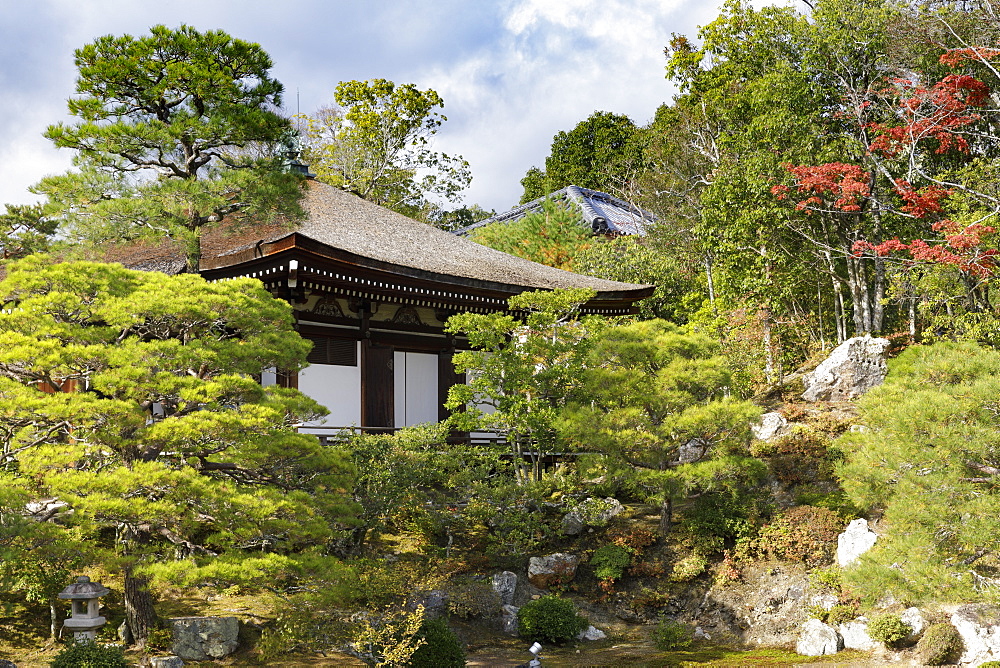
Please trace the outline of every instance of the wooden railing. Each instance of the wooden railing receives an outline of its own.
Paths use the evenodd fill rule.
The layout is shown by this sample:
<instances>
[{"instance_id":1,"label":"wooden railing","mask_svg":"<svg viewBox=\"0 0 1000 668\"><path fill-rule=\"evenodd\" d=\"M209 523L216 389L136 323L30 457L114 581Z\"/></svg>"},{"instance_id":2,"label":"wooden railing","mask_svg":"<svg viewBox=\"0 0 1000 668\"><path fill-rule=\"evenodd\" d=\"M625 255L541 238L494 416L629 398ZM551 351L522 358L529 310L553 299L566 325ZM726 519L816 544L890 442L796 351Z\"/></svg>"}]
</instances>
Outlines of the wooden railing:
<instances>
[{"instance_id":1,"label":"wooden railing","mask_svg":"<svg viewBox=\"0 0 1000 668\"><path fill-rule=\"evenodd\" d=\"M297 431L317 435L323 444L335 444L343 441L351 435L362 433L375 434L392 434L405 428L342 426L316 426L298 425ZM493 433L484 432L466 433L452 432L447 439L448 444L461 444L488 447L502 446L507 450L499 454L501 458L509 459L514 456L513 451L505 436ZM539 460L546 469L559 463L574 459L585 453L523 451L522 458L527 461Z\"/></svg>"}]
</instances>

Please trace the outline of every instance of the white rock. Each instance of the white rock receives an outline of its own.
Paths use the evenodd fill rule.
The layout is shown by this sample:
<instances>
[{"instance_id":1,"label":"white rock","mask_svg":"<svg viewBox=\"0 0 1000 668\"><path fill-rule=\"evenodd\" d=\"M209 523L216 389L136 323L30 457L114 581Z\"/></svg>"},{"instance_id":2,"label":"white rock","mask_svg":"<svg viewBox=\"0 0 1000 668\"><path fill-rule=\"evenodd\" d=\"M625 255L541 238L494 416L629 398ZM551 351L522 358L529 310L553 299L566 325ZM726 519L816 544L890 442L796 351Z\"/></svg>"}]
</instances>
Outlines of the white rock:
<instances>
[{"instance_id":1,"label":"white rock","mask_svg":"<svg viewBox=\"0 0 1000 668\"><path fill-rule=\"evenodd\" d=\"M867 520L860 518L850 522L846 530L838 536L837 561L842 568L856 561L859 557L870 549L876 543L877 535L869 529Z\"/></svg>"},{"instance_id":2,"label":"white rock","mask_svg":"<svg viewBox=\"0 0 1000 668\"><path fill-rule=\"evenodd\" d=\"M503 632L512 635L518 635L518 615L519 607L511 605L502 605L502 615L501 624Z\"/></svg>"},{"instance_id":3,"label":"white rock","mask_svg":"<svg viewBox=\"0 0 1000 668\"><path fill-rule=\"evenodd\" d=\"M880 644L870 638L868 631L868 619L865 617L860 617L846 623L838 625L837 629L841 636L843 641L843 645L845 649L855 649L867 651L878 648Z\"/></svg>"},{"instance_id":4,"label":"white rock","mask_svg":"<svg viewBox=\"0 0 1000 668\"><path fill-rule=\"evenodd\" d=\"M506 571L492 576L492 587L499 597L501 605L512 605L514 598L517 582L517 575L509 571Z\"/></svg>"},{"instance_id":5,"label":"white rock","mask_svg":"<svg viewBox=\"0 0 1000 668\"><path fill-rule=\"evenodd\" d=\"M696 626L693 635L694 638L700 640L711 640L711 636L708 632L704 631L701 626Z\"/></svg>"},{"instance_id":6,"label":"white rock","mask_svg":"<svg viewBox=\"0 0 1000 668\"><path fill-rule=\"evenodd\" d=\"M171 647L173 654L185 660L203 661L223 658L236 651L238 643L239 620L235 617L188 617L170 619L173 636L173 643Z\"/></svg>"},{"instance_id":7,"label":"white rock","mask_svg":"<svg viewBox=\"0 0 1000 668\"><path fill-rule=\"evenodd\" d=\"M823 362L811 373L803 377L805 390L801 397L807 401L843 401L855 398L883 382L886 374L886 358L890 343L887 339L866 336L849 339L836 348L827 359Z\"/></svg>"},{"instance_id":8,"label":"white rock","mask_svg":"<svg viewBox=\"0 0 1000 668\"><path fill-rule=\"evenodd\" d=\"M582 631L578 634L577 639L582 640L589 640L591 641L603 639L607 637L604 632L591 625L586 630Z\"/></svg>"},{"instance_id":9,"label":"white rock","mask_svg":"<svg viewBox=\"0 0 1000 668\"><path fill-rule=\"evenodd\" d=\"M528 578L532 585L541 589L547 589L551 584L565 583L571 581L575 575L576 569L580 560L579 556L566 553L555 553L542 557L533 557L529 558Z\"/></svg>"},{"instance_id":10,"label":"white rock","mask_svg":"<svg viewBox=\"0 0 1000 668\"><path fill-rule=\"evenodd\" d=\"M149 668L183 668L184 664L182 658L175 656L168 656L164 657L154 657L149 659Z\"/></svg>"},{"instance_id":11,"label":"white rock","mask_svg":"<svg viewBox=\"0 0 1000 668\"><path fill-rule=\"evenodd\" d=\"M796 645L796 653L806 656L819 656L835 654L843 648L843 641L835 629L817 619L813 618L808 620L802 625L799 639Z\"/></svg>"},{"instance_id":12,"label":"white rock","mask_svg":"<svg viewBox=\"0 0 1000 668\"><path fill-rule=\"evenodd\" d=\"M613 518L624 511L624 506L615 498L609 497L604 499L592 498L585 499L576 510L571 511L565 515L562 521L562 532L566 535L576 535L582 532L585 527L592 526L604 526Z\"/></svg>"},{"instance_id":13,"label":"white rock","mask_svg":"<svg viewBox=\"0 0 1000 668\"><path fill-rule=\"evenodd\" d=\"M909 641L917 640L927 626L927 621L924 617L919 609L915 607L905 609L900 615L900 619L904 622L910 625L913 630L908 639Z\"/></svg>"},{"instance_id":14,"label":"white rock","mask_svg":"<svg viewBox=\"0 0 1000 668\"><path fill-rule=\"evenodd\" d=\"M982 662L1000 660L1000 607L986 604L970 604L959 607L950 619L951 623L961 635L966 650L960 659L960 663L978 665Z\"/></svg>"},{"instance_id":15,"label":"white rock","mask_svg":"<svg viewBox=\"0 0 1000 668\"><path fill-rule=\"evenodd\" d=\"M769 412L762 415L760 424L752 425L751 429L755 437L759 440L765 441L775 437L787 426L787 421L780 413L774 412Z\"/></svg>"}]
</instances>

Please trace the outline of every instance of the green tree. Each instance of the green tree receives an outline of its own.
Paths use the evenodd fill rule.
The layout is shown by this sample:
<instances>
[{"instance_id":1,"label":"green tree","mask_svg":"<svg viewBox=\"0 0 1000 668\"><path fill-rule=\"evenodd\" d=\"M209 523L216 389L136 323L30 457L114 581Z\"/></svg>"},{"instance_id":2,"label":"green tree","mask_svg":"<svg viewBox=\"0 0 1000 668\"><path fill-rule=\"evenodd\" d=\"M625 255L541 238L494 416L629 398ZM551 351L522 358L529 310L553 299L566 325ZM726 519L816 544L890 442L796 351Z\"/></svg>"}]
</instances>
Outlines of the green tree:
<instances>
[{"instance_id":1,"label":"green tree","mask_svg":"<svg viewBox=\"0 0 1000 668\"><path fill-rule=\"evenodd\" d=\"M364 198L404 214L417 217L428 207L428 198L454 202L462 200L460 194L471 182L470 165L460 156L452 156L431 150L432 139L447 117L437 111L445 103L433 89L421 91L413 84L398 85L384 78L366 81L345 81L338 84L334 93L336 107L323 109L308 119L307 145L305 155L320 180L351 191Z\"/></svg>"},{"instance_id":2,"label":"green tree","mask_svg":"<svg viewBox=\"0 0 1000 668\"><path fill-rule=\"evenodd\" d=\"M180 583L251 584L266 579L279 583L297 573L300 558L323 549L351 519L353 507L346 497L351 466L339 450L321 447L315 437L297 433L295 423L324 413L322 408L294 390L262 386L253 378L265 368L298 369L309 346L293 330L290 306L271 297L258 282L248 279L209 283L192 274L170 276L93 263L54 263L38 255L10 264L0 292L0 420L5 456L0 477L11 503L0 514L15 518L28 512L20 499L57 499L64 507L41 519L76 539L91 559L124 578L125 613L136 643L143 646L156 616L148 586L151 579Z\"/></svg>"},{"instance_id":3,"label":"green tree","mask_svg":"<svg viewBox=\"0 0 1000 668\"><path fill-rule=\"evenodd\" d=\"M648 237L624 236L594 244L576 253L572 261L572 270L584 274L627 283L655 285L654 294L637 304L640 319L662 318L683 325L687 320L693 304L701 304L707 296L704 289L705 283L696 269L692 269L661 234L659 227L654 229Z\"/></svg>"},{"instance_id":4,"label":"green tree","mask_svg":"<svg viewBox=\"0 0 1000 668\"><path fill-rule=\"evenodd\" d=\"M302 215L298 208L299 182L297 175L282 170L274 146L289 133L289 122L273 110L281 104L282 85L270 76L271 60L259 45L234 38L221 31L200 32L185 24L174 30L161 25L152 27L148 37L105 35L75 52L77 96L69 99L69 112L81 120L72 124L59 123L49 127L45 135L58 147L76 150L76 171L43 179L33 190L49 197L45 213L62 218L69 238L95 242L140 238L175 238L187 244L188 271L197 271L200 258L200 235L206 226L237 214L258 221L279 214Z\"/></svg>"},{"instance_id":5,"label":"green tree","mask_svg":"<svg viewBox=\"0 0 1000 668\"><path fill-rule=\"evenodd\" d=\"M614 466L629 468L636 487L661 505L660 533L669 533L674 499L690 493L702 494L729 490L734 482L758 482L764 472L762 463L748 456L751 423L761 411L750 403L726 398L731 375L717 343L702 334L684 334L676 325L656 320L609 327L597 334L590 346L576 388L559 424L561 432L582 450L602 452ZM680 457L681 447L686 446L697 456Z\"/></svg>"},{"instance_id":6,"label":"green tree","mask_svg":"<svg viewBox=\"0 0 1000 668\"><path fill-rule=\"evenodd\" d=\"M513 222L498 222L478 228L469 235L472 240L500 251L560 269L573 270L575 259L581 252L598 243L575 205L561 205L552 201L544 201L540 211L534 211Z\"/></svg>"},{"instance_id":7,"label":"green tree","mask_svg":"<svg viewBox=\"0 0 1000 668\"><path fill-rule=\"evenodd\" d=\"M445 331L466 333L472 350L458 352L454 357L455 369L468 374L469 382L450 388L447 407L455 412L450 419L452 427L462 431L490 431L505 436L509 444L519 482L524 483L541 478L540 452L553 449L556 444L555 419L579 381L580 370L589 335L603 326L603 320L595 318L579 318L579 308L596 294L586 289L526 292L509 299L509 308L524 317L500 313L484 314L464 313L450 317Z\"/></svg>"},{"instance_id":8,"label":"green tree","mask_svg":"<svg viewBox=\"0 0 1000 668\"><path fill-rule=\"evenodd\" d=\"M891 362L885 384L868 392L858 403L865 430L846 433L835 442L847 455L837 472L844 490L856 505L882 515L880 536L874 548L860 558L860 563L845 572L845 579L873 600L887 593L908 600L996 600L995 588L990 584L997 568L996 553L1000 546L996 519L1000 510L996 484L1000 468L1000 430L997 425L997 397L1000 390L1000 353L968 343L941 343L928 346L912 346Z\"/></svg>"},{"instance_id":9,"label":"green tree","mask_svg":"<svg viewBox=\"0 0 1000 668\"><path fill-rule=\"evenodd\" d=\"M549 155L546 159L544 172L536 167L530 168L521 182L524 187L521 203L533 200L570 185L626 195L631 194L631 181L637 177L642 165L643 153L639 128L626 116L598 110L569 132L561 131L554 136Z\"/></svg>"},{"instance_id":10,"label":"green tree","mask_svg":"<svg viewBox=\"0 0 1000 668\"><path fill-rule=\"evenodd\" d=\"M48 248L58 225L58 220L45 214L41 204L25 205L6 204L4 214L0 214L0 258L5 259L19 258L38 252L43 252Z\"/></svg>"}]
</instances>

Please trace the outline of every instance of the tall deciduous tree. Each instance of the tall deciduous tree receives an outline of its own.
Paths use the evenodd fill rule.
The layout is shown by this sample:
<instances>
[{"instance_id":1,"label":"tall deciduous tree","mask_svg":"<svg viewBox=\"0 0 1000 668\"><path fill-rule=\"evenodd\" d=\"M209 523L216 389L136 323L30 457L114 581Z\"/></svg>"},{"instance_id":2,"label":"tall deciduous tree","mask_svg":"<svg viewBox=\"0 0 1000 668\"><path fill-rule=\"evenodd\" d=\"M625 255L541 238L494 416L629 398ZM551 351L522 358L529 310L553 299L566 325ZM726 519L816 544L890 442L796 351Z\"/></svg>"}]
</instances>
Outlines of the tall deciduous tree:
<instances>
[{"instance_id":1,"label":"tall deciduous tree","mask_svg":"<svg viewBox=\"0 0 1000 668\"><path fill-rule=\"evenodd\" d=\"M521 182L525 190L520 201L524 203L541 197L566 186L572 185L629 196L632 182L641 170L643 153L639 128L627 116L598 110L567 133L562 130L553 137L550 153L545 162L545 171L532 167Z\"/></svg>"},{"instance_id":2,"label":"tall deciduous tree","mask_svg":"<svg viewBox=\"0 0 1000 668\"><path fill-rule=\"evenodd\" d=\"M289 305L272 298L257 281L242 279L211 284L192 274L168 276L91 263L54 264L36 255L12 264L0 287L0 437L4 455L0 484L28 499L58 499L53 512L35 518L76 537L91 558L124 577L124 600L129 627L138 644L144 644L155 618L148 584L152 578L185 582L250 583L264 576L280 579L295 571L297 554L323 548L353 512L345 497L350 466L339 451L321 447L316 438L295 432L294 423L324 413L320 406L293 390L261 386L253 377L267 367L294 369L302 365L309 345L294 333ZM28 511L14 499L0 516L23 515Z\"/></svg>"},{"instance_id":3,"label":"tall deciduous tree","mask_svg":"<svg viewBox=\"0 0 1000 668\"><path fill-rule=\"evenodd\" d=\"M289 131L289 122L275 111L281 103L282 84L270 76L271 58L256 44L239 40L221 31L201 32L185 24L175 30L161 25L153 27L147 37L105 35L75 52L77 96L69 99L69 112L81 120L71 124L60 123L50 126L45 135L59 147L76 150L76 171L42 180L34 190L48 196L50 213L61 215L69 236L95 242L143 237L181 239L188 245L188 270L197 271L200 254L200 234L205 227L235 213L259 220L279 213L298 214L299 181L296 175L282 170L275 146Z\"/></svg>"},{"instance_id":4,"label":"tall deciduous tree","mask_svg":"<svg viewBox=\"0 0 1000 668\"><path fill-rule=\"evenodd\" d=\"M368 200L410 216L421 216L430 198L454 203L461 200L461 193L471 182L470 165L460 156L452 156L432 150L432 139L447 117L437 111L445 104L437 92L431 89L421 91L413 84L398 85L384 78L365 81L345 81L338 84L334 93L336 107L323 109L308 120L308 137L305 155L320 180L349 190Z\"/></svg>"}]
</instances>

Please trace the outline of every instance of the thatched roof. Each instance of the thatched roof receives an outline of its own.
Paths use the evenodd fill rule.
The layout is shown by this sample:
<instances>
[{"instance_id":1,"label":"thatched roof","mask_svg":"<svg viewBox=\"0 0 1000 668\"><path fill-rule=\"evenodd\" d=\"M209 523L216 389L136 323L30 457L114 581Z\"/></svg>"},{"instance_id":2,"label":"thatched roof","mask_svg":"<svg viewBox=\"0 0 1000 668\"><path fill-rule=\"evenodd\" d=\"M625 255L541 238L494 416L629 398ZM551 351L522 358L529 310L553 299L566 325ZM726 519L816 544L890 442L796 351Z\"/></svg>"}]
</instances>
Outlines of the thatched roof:
<instances>
[{"instance_id":1,"label":"thatched roof","mask_svg":"<svg viewBox=\"0 0 1000 668\"><path fill-rule=\"evenodd\" d=\"M268 253L268 246L295 234L315 241L332 257L350 256L350 262L399 274L467 284L471 286L517 292L526 289L589 288L600 292L637 298L636 291L647 292L651 287L611 281L567 272L503 253L414 220L329 185L311 181L307 185L302 205L307 217L296 226L276 224L241 228L222 226L205 234L202 241L202 270L231 267ZM147 245L118 249L108 258L135 268L175 273L184 267L184 252L179 243L164 242L156 246Z\"/></svg>"}]
</instances>

